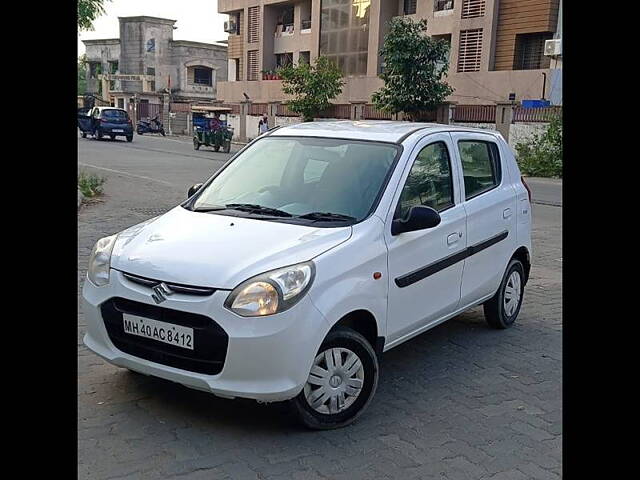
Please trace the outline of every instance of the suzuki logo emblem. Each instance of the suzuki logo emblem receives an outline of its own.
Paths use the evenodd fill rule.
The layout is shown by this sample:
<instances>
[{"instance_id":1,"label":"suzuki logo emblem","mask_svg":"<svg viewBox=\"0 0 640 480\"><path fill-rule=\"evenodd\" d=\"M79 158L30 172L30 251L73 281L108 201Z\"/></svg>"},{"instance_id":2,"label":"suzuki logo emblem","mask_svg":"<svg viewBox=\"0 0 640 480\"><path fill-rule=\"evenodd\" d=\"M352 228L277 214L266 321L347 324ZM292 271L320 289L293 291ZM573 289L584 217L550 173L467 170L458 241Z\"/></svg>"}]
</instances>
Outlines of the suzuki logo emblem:
<instances>
[{"instance_id":1,"label":"suzuki logo emblem","mask_svg":"<svg viewBox=\"0 0 640 480\"><path fill-rule=\"evenodd\" d=\"M165 301L167 297L174 293L165 283L161 283L153 287L153 292L152 297L156 304L159 304Z\"/></svg>"}]
</instances>

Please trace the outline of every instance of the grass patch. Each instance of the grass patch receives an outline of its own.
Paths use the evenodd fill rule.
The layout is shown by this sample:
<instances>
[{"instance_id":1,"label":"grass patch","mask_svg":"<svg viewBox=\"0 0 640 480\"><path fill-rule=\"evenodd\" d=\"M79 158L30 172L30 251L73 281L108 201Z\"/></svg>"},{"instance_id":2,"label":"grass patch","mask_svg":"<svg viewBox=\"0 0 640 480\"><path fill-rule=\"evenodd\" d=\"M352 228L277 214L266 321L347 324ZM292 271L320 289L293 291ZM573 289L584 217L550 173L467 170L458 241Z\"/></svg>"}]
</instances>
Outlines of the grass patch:
<instances>
[{"instance_id":1,"label":"grass patch","mask_svg":"<svg viewBox=\"0 0 640 480\"><path fill-rule=\"evenodd\" d=\"M103 192L103 185L107 179L98 176L94 174L89 174L85 172L80 172L78 175L78 187L82 193L86 198L93 198L102 194Z\"/></svg>"}]
</instances>

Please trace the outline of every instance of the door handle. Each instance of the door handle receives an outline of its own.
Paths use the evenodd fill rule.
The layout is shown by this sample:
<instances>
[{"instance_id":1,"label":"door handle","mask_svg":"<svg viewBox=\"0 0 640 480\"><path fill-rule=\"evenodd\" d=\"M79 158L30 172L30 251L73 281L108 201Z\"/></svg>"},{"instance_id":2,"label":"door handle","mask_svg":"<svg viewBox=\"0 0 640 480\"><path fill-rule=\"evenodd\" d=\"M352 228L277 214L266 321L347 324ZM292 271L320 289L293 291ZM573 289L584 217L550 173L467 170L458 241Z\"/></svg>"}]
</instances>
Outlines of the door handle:
<instances>
[{"instance_id":1,"label":"door handle","mask_svg":"<svg viewBox=\"0 0 640 480\"><path fill-rule=\"evenodd\" d=\"M458 242L459 238L461 238L462 234L457 232L449 235L448 234L447 240L447 244L450 245L454 244L454 243Z\"/></svg>"},{"instance_id":2,"label":"door handle","mask_svg":"<svg viewBox=\"0 0 640 480\"><path fill-rule=\"evenodd\" d=\"M510 208L508 208L503 211L503 218L506 219L510 218L512 214L512 212Z\"/></svg>"}]
</instances>

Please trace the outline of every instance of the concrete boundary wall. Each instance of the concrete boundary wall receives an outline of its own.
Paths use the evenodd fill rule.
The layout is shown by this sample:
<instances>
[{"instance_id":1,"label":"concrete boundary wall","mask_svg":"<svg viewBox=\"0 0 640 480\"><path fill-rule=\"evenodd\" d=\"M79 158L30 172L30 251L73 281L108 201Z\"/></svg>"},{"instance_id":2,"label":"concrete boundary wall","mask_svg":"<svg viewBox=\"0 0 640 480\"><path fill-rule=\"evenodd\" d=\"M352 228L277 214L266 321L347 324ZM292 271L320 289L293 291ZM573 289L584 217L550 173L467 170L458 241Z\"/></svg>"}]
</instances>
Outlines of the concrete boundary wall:
<instances>
[{"instance_id":1,"label":"concrete boundary wall","mask_svg":"<svg viewBox=\"0 0 640 480\"><path fill-rule=\"evenodd\" d=\"M517 122L510 125L509 138L508 142L513 148L518 143L522 142L536 134L542 134L546 128L548 124L539 122ZM258 123L261 117L259 116L247 115L247 136L249 141L257 137L258 129ZM289 117L275 116L275 126L286 126L301 123L301 117ZM481 129L496 130L496 123L474 123L452 122L452 125L456 125ZM240 115L229 115L229 123L234 129L234 141L238 141L240 122ZM315 121L338 121L338 119L322 118Z\"/></svg>"}]
</instances>

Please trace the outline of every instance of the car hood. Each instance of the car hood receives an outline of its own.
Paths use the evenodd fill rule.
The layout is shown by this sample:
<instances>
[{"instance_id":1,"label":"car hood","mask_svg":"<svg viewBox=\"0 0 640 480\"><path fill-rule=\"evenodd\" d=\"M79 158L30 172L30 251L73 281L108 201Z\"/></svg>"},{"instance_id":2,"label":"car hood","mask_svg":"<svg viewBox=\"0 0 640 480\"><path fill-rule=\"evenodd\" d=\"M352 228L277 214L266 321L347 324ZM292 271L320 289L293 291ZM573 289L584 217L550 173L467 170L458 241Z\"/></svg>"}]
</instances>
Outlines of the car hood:
<instances>
[{"instance_id":1,"label":"car hood","mask_svg":"<svg viewBox=\"0 0 640 480\"><path fill-rule=\"evenodd\" d=\"M230 289L253 276L269 270L309 260L349 239L352 231L351 227L321 228L248 218L234 217L211 213L193 212L179 206L165 214L129 228L119 234L113 249L111 267L117 270L149 278L188 285Z\"/></svg>"}]
</instances>

